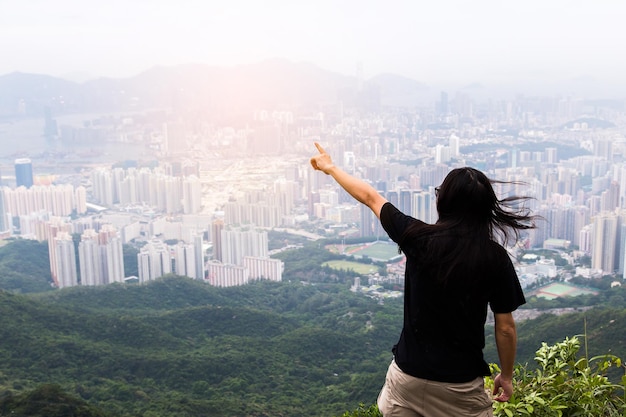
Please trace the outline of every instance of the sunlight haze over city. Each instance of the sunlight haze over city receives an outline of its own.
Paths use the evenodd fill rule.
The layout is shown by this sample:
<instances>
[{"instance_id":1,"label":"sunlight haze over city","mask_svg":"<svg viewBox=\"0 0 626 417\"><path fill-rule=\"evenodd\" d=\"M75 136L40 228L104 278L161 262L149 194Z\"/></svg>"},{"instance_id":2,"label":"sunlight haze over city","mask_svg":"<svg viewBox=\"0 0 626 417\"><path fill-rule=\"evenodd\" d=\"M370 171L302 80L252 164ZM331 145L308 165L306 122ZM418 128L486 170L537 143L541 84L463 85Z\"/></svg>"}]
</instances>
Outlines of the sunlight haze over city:
<instances>
[{"instance_id":1,"label":"sunlight haze over city","mask_svg":"<svg viewBox=\"0 0 626 417\"><path fill-rule=\"evenodd\" d=\"M427 83L490 83L559 81L565 78L589 77L623 84L621 76L626 70L622 52L626 33L623 23L626 4L619 1L547 1L533 0L521 2L444 0L438 2L329 0L311 2L230 0L132 1L113 0L104 2L70 0L46 1L3 0L0 4L0 75L16 71L54 75L82 81L91 77L129 77L153 67L192 63L226 66L248 64L275 57L313 63L327 70L353 75L359 62L365 78L389 72Z\"/></svg>"}]
</instances>

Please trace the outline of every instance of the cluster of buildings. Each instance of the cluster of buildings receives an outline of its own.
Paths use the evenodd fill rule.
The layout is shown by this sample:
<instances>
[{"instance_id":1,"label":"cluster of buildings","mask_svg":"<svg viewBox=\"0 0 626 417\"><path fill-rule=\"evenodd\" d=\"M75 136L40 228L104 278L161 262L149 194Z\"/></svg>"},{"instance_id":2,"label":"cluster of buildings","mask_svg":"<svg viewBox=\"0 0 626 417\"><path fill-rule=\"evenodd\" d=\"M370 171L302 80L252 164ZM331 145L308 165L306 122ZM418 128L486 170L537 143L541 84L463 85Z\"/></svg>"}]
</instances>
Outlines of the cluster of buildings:
<instances>
[{"instance_id":1,"label":"cluster of buildings","mask_svg":"<svg viewBox=\"0 0 626 417\"><path fill-rule=\"evenodd\" d=\"M146 204L160 212L171 213L198 214L201 209L201 183L196 175L182 176L167 175L163 170L146 168L130 168L126 169L120 168L109 169L105 168L98 168L91 172L92 196L94 201L107 207L113 207L114 205L131 206Z\"/></svg>"},{"instance_id":2,"label":"cluster of buildings","mask_svg":"<svg viewBox=\"0 0 626 417\"><path fill-rule=\"evenodd\" d=\"M48 223L49 229L48 243L51 274L54 283L58 288L70 287L79 285L94 286L125 282L123 249L122 244L116 229L109 225L105 225L98 231L88 229L81 233L77 248L71 233L72 225L66 222ZM78 260L76 254L76 249L78 249Z\"/></svg>"},{"instance_id":3,"label":"cluster of buildings","mask_svg":"<svg viewBox=\"0 0 626 417\"><path fill-rule=\"evenodd\" d=\"M213 259L207 263L207 281L213 285L223 287L246 284L252 279L264 278L274 281L281 281L284 267L282 261L270 258L268 252L268 237L267 232L251 228L227 228L221 219L213 221L211 233L214 242L213 251Z\"/></svg>"},{"instance_id":4,"label":"cluster of buildings","mask_svg":"<svg viewBox=\"0 0 626 417\"><path fill-rule=\"evenodd\" d=\"M539 216L538 227L523 235L523 248L544 248L570 254L563 256L575 264L576 259L587 255L591 259L590 271L581 271L585 276L608 274L624 275L626 255L626 162L622 162L621 157L616 161L606 154L613 144L622 148L626 143L624 134L613 131L614 138L611 144L602 136L592 140L592 151L566 159L558 159L558 149L553 145L531 152L522 152L513 144L501 144L493 149L501 160L491 159L485 155L459 154L455 150L446 154L451 156L443 163L438 163L437 148L417 166L399 163L384 168L372 169L373 162L354 168L352 172L371 183L390 201L404 212L427 222L437 221L435 190L451 168L466 165L475 166L485 171L490 178L506 182L493 184L500 199L515 195L532 197L525 206ZM318 191L311 215L338 223L358 222L360 236L381 236L380 224L368 208L347 201L341 204L343 191L332 184ZM550 269L539 263L536 269L539 276L554 276L554 264ZM458 147L458 137L450 135L448 149ZM465 140L463 146L471 149L472 144ZM562 242L556 246L550 244L555 241ZM593 136L599 132L588 132Z\"/></svg>"},{"instance_id":5,"label":"cluster of buildings","mask_svg":"<svg viewBox=\"0 0 626 417\"><path fill-rule=\"evenodd\" d=\"M0 190L1 231L5 237L14 236L48 242L51 277L55 286L60 288L82 285L94 286L133 281L144 283L171 273L204 281L212 285L221 287L243 285L258 279L281 281L284 266L281 261L269 258L267 232L255 227L241 227L225 224L223 211L211 216L200 214L198 208L193 209L194 213L186 213L185 207L194 207L200 199L199 181L192 176L191 180L165 175L157 170L113 170L95 169L90 176L92 181L90 197L99 204L87 203L87 191L85 187L68 184L54 185L36 185L33 181L31 160L17 160L15 164L16 188L4 186ZM137 256L137 276L125 275L123 244L140 246ZM135 186L137 199L125 201L123 184L131 182ZM229 218L243 219L239 207L235 203L226 210ZM161 203L176 200L177 207ZM178 192L169 186L173 184L181 187ZM188 206L184 198L195 202Z\"/></svg>"},{"instance_id":6,"label":"cluster of buildings","mask_svg":"<svg viewBox=\"0 0 626 417\"><path fill-rule=\"evenodd\" d=\"M476 106L462 94L451 101L444 94L434 112L420 111L382 115L376 120L346 119L320 140L332 155L335 163L369 183L404 212L428 222L436 221L435 189L451 169L462 166L471 166L481 169L492 179L508 182L493 184L500 199L515 195L532 197L525 206L539 216L538 227L523 235L520 249L543 248L556 252L572 266L573 274L586 277L606 275L624 276L626 255L626 117L624 102L605 102L563 97L558 99L521 97L507 102L489 102L483 109ZM359 236L384 236L377 220L367 208L357 204L329 179L322 175L309 196L310 216L335 224L357 224ZM527 276L529 285L539 277L556 278L559 269L551 259L539 259L532 265L520 265L520 271ZM586 267L579 267L581 261L591 263Z\"/></svg>"},{"instance_id":7,"label":"cluster of buildings","mask_svg":"<svg viewBox=\"0 0 626 417\"><path fill-rule=\"evenodd\" d=\"M371 184L402 211L427 222L437 221L435 189L453 167L472 166L484 171L490 178L507 183L494 183L500 199L514 194L532 197L527 207L542 218L537 227L523 236L522 248L545 248L560 252L572 264L587 256L591 265L581 275L626 273L626 113L623 105L572 98L520 98L476 104L467 94L458 94L452 99L443 93L435 107L426 109L358 112L332 106L325 111L299 115L283 111L261 111L239 128L213 126L204 121L168 123L158 121L155 133L144 139L151 149L158 149L158 161L150 167L93 168L80 185L59 184L43 186L34 184L29 160L15 160L16 188L3 187L0 196L0 232L9 235L18 228L20 236L50 241L56 258L68 252L70 236L77 242L80 284L98 285L127 279L119 275L119 245L142 243L138 257L138 280L143 283L170 272L222 286L241 285L256 279L282 280L283 264L268 255L267 231L279 227L331 237L386 237L372 211L357 203L327 175L312 170L308 163L315 141L322 143L339 166ZM61 272L65 260L51 257L51 269L58 286L76 285L76 280ZM558 267L540 258L533 267L523 265L528 275L555 276ZM132 120L123 119L126 126L132 126ZM59 218L72 226L60 226ZM96 272L95 264L106 265ZM136 125L135 132L146 131Z\"/></svg>"}]
</instances>

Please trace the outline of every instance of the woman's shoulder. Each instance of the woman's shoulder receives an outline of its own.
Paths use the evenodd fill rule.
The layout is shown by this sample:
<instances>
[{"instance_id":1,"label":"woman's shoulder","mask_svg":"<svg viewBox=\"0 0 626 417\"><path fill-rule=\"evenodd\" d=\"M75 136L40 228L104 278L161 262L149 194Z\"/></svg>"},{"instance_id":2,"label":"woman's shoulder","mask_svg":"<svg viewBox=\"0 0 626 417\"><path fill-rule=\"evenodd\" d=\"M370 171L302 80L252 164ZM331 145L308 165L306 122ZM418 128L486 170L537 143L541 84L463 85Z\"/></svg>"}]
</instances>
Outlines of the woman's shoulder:
<instances>
[{"instance_id":1,"label":"woman's shoulder","mask_svg":"<svg viewBox=\"0 0 626 417\"><path fill-rule=\"evenodd\" d=\"M502 245L496 241L490 240L488 246L488 255L491 261L501 263L510 263L511 259L509 251Z\"/></svg>"},{"instance_id":2,"label":"woman's shoulder","mask_svg":"<svg viewBox=\"0 0 626 417\"><path fill-rule=\"evenodd\" d=\"M404 213L397 208L392 203L386 202L381 209L380 218L381 223L388 235L392 240L399 244L404 244L407 234L411 234L420 229L424 222Z\"/></svg>"},{"instance_id":3,"label":"woman's shoulder","mask_svg":"<svg viewBox=\"0 0 626 417\"><path fill-rule=\"evenodd\" d=\"M382 206L380 216L382 221L383 217L390 219L402 219L408 222L416 222L425 223L417 218L415 218L408 214L403 212L399 209L391 202L388 201Z\"/></svg>"}]
</instances>

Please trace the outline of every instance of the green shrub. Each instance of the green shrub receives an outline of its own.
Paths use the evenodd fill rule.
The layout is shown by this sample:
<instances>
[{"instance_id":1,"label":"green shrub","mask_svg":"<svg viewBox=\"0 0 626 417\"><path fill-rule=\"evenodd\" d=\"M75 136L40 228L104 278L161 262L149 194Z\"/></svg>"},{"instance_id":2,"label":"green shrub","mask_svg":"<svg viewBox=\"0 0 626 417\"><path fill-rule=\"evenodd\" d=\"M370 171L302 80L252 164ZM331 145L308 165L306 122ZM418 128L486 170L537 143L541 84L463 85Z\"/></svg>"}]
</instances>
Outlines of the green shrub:
<instances>
[{"instance_id":1,"label":"green shrub","mask_svg":"<svg viewBox=\"0 0 626 417\"><path fill-rule=\"evenodd\" d=\"M351 412L347 411L340 417L382 417L382 415L378 408L376 404L371 405L368 409L364 404L360 404L358 408Z\"/></svg>"},{"instance_id":2,"label":"green shrub","mask_svg":"<svg viewBox=\"0 0 626 417\"><path fill-rule=\"evenodd\" d=\"M580 342L577 336L551 346L545 343L536 353L535 360L539 366L535 369L531 369L527 366L518 365L515 370L513 397L506 403L494 402L494 415L510 417L519 416L543 416L547 417L580 416L608 417L626 415L626 405L624 390L626 383L626 376L622 376L620 384L611 383L606 373L612 368L623 374L623 365L620 358L609 354L588 359L579 355ZM486 388L493 388L493 378L486 378ZM491 364L494 374L499 371L498 366Z\"/></svg>"},{"instance_id":3,"label":"green shrub","mask_svg":"<svg viewBox=\"0 0 626 417\"><path fill-rule=\"evenodd\" d=\"M578 337L572 337L551 346L544 342L536 354L535 360L539 366L533 369L524 365L517 365L515 369L514 386L514 394L508 402L493 402L494 417L538 416L543 417L572 417L576 416L611 417L626 416L626 377L621 359L609 354L588 359L579 355L580 341ZM344 413L341 417L382 417L375 403L367 409L362 403L356 411ZM618 371L621 375L621 383L612 383L606 373L611 370ZM485 388L491 391L493 387L493 378L488 376L485 380ZM499 372L498 366L491 363L491 370L494 375Z\"/></svg>"}]
</instances>

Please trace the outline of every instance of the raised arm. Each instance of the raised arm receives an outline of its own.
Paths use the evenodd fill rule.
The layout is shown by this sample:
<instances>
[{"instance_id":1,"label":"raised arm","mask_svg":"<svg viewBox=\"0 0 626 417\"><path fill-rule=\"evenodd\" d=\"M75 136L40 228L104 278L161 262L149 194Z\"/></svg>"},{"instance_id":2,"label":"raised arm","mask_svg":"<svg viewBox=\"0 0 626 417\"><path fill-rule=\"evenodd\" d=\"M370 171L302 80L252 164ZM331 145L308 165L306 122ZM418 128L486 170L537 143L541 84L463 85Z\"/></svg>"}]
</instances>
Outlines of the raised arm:
<instances>
[{"instance_id":1,"label":"raised arm","mask_svg":"<svg viewBox=\"0 0 626 417\"><path fill-rule=\"evenodd\" d=\"M509 400L513 392L512 378L516 352L517 336L515 324L513 317L511 313L501 313L499 314L494 314L495 322L495 339L500 362L501 372L494 380L494 387L493 394L497 395L494 399L497 401L505 402Z\"/></svg>"},{"instance_id":2,"label":"raised arm","mask_svg":"<svg viewBox=\"0 0 626 417\"><path fill-rule=\"evenodd\" d=\"M330 156L319 143L316 142L315 145L319 153L311 158L310 162L313 168L333 177L336 182L343 188L354 198L358 201L369 207L379 219L380 213L382 207L387 200L376 190L369 184L347 173L333 163Z\"/></svg>"}]
</instances>

